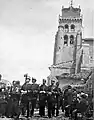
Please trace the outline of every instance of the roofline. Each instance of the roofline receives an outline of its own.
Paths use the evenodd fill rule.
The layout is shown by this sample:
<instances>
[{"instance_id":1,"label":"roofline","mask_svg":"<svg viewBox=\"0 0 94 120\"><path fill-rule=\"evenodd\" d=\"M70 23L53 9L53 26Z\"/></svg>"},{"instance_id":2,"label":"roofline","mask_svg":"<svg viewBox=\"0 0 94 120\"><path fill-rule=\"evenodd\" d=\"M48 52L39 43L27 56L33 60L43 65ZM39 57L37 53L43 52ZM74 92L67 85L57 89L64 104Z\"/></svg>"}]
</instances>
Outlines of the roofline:
<instances>
[{"instance_id":1,"label":"roofline","mask_svg":"<svg viewBox=\"0 0 94 120\"><path fill-rule=\"evenodd\" d=\"M82 38L82 40L91 41L93 41L94 39L94 38Z\"/></svg>"}]
</instances>

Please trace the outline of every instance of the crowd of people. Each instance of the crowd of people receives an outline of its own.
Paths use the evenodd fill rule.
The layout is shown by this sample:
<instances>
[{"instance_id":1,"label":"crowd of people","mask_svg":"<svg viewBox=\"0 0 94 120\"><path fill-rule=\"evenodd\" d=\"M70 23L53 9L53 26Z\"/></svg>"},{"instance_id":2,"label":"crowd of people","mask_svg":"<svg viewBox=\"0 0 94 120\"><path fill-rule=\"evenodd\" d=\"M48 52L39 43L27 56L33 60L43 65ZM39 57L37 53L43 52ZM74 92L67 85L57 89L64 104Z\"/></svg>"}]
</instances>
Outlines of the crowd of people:
<instances>
[{"instance_id":1,"label":"crowd of people","mask_svg":"<svg viewBox=\"0 0 94 120\"><path fill-rule=\"evenodd\" d=\"M21 86L15 86L15 84L9 88L9 87L5 89L0 89L0 116L2 117L6 116L8 118L14 118L18 120L20 115L25 116L28 118L34 116L34 110L35 108L39 109L39 116L41 117L45 117L45 109L47 109L47 114L48 118L59 116L59 110L61 109L62 111L65 115L65 117L69 117L75 120L77 120L78 117L85 117L83 116L91 117L92 115L93 106L92 99L93 96L85 93L82 91L80 92L68 85L67 88L62 91L59 87L59 82L56 82L52 80L51 83L52 84L48 86L46 85L46 81L47 80L43 79L43 83L40 85L36 83L38 81L34 78L32 78L32 84L30 84L30 78L27 78L26 76L25 83Z\"/></svg>"}]
</instances>

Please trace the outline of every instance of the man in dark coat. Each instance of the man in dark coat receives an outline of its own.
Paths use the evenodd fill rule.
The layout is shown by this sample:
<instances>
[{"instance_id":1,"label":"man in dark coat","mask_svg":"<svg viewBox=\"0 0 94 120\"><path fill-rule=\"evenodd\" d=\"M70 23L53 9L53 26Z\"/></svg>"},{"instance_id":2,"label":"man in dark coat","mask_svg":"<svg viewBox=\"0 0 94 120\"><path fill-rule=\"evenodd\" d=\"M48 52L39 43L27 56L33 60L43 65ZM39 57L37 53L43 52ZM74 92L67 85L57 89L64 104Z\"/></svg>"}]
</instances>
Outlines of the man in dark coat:
<instances>
[{"instance_id":1,"label":"man in dark coat","mask_svg":"<svg viewBox=\"0 0 94 120\"><path fill-rule=\"evenodd\" d=\"M76 115L77 106L79 102L78 98L77 100L77 95L74 95L73 98L70 110L71 119L72 118L74 117L75 120L77 120L77 113Z\"/></svg>"},{"instance_id":2,"label":"man in dark coat","mask_svg":"<svg viewBox=\"0 0 94 120\"><path fill-rule=\"evenodd\" d=\"M31 117L34 115L34 109L36 106L36 104L38 96L39 90L39 86L36 82L36 79L34 78L32 78L31 92L30 95L31 93L31 113L30 111Z\"/></svg>"},{"instance_id":3,"label":"man in dark coat","mask_svg":"<svg viewBox=\"0 0 94 120\"><path fill-rule=\"evenodd\" d=\"M25 78L25 82L22 86L21 90L23 90L21 98L21 103L22 111L22 115L25 115L27 109L27 113L26 117L28 118L29 116L29 112L30 112L29 108L29 104L30 100L29 99L31 94L28 92L28 88L30 84L29 85L30 79L30 77L29 79L26 73Z\"/></svg>"},{"instance_id":4,"label":"man in dark coat","mask_svg":"<svg viewBox=\"0 0 94 120\"><path fill-rule=\"evenodd\" d=\"M68 117L69 117L70 111L70 107L72 103L72 98L73 100L72 95L72 88L69 84L68 88L65 89L64 94L64 102L65 116Z\"/></svg>"},{"instance_id":5,"label":"man in dark coat","mask_svg":"<svg viewBox=\"0 0 94 120\"><path fill-rule=\"evenodd\" d=\"M76 108L73 112L74 116L74 120L80 119L78 118L81 117L76 114L81 113L82 116L85 116L86 113L85 112L87 111L88 105L88 101L86 100L86 96L87 95L83 94L79 96L81 97L80 100L81 101L76 102L75 107L76 105Z\"/></svg>"},{"instance_id":6,"label":"man in dark coat","mask_svg":"<svg viewBox=\"0 0 94 120\"><path fill-rule=\"evenodd\" d=\"M4 91L3 93L1 89L0 90L0 117L3 116L5 116L6 111L7 101L5 99Z\"/></svg>"},{"instance_id":7,"label":"man in dark coat","mask_svg":"<svg viewBox=\"0 0 94 120\"><path fill-rule=\"evenodd\" d=\"M13 85L13 89L10 93L9 103L12 105L12 109L11 107L12 111L12 117L15 117L15 115L17 119L18 118L20 114L20 105L19 107L20 96L21 94L19 90L18 92L18 88L14 86Z\"/></svg>"},{"instance_id":8,"label":"man in dark coat","mask_svg":"<svg viewBox=\"0 0 94 120\"><path fill-rule=\"evenodd\" d=\"M60 88L59 87L59 82L56 82L56 87L53 89L55 97L55 101L56 111L56 116L60 115L59 114L60 103L61 97L61 93L62 93Z\"/></svg>"},{"instance_id":9,"label":"man in dark coat","mask_svg":"<svg viewBox=\"0 0 94 120\"><path fill-rule=\"evenodd\" d=\"M88 102L86 98L86 96L87 95L83 94L81 95L81 99L77 106L78 111L83 115L84 115L86 111L88 106Z\"/></svg>"},{"instance_id":10,"label":"man in dark coat","mask_svg":"<svg viewBox=\"0 0 94 120\"><path fill-rule=\"evenodd\" d=\"M28 110L27 106L28 108L28 100L27 91L22 91L21 96L21 103L22 115L24 116L26 112L26 110ZM28 111L27 112L28 114ZM27 116L28 116L28 115L27 114Z\"/></svg>"},{"instance_id":11,"label":"man in dark coat","mask_svg":"<svg viewBox=\"0 0 94 120\"><path fill-rule=\"evenodd\" d=\"M52 84L48 86L47 91L47 96L48 110L48 117L50 118L54 116L55 114L55 96L53 90L55 88L54 83L56 82L52 80L51 83Z\"/></svg>"},{"instance_id":12,"label":"man in dark coat","mask_svg":"<svg viewBox=\"0 0 94 120\"><path fill-rule=\"evenodd\" d=\"M40 117L45 116L45 108L47 96L47 86L44 84L46 84L46 80L44 78L43 80L43 84L40 86L39 91L40 91L39 94L39 115L42 116Z\"/></svg>"}]
</instances>

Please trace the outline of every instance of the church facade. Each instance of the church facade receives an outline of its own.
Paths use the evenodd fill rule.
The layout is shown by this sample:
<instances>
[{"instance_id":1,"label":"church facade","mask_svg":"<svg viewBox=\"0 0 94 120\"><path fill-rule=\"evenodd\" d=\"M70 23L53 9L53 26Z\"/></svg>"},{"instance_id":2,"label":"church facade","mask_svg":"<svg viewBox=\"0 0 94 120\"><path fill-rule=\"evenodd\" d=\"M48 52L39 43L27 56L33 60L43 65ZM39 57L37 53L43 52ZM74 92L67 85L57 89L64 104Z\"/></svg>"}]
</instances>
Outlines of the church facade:
<instances>
[{"instance_id":1,"label":"church facade","mask_svg":"<svg viewBox=\"0 0 94 120\"><path fill-rule=\"evenodd\" d=\"M90 44L86 43L86 39L82 39L82 28L83 30L82 23L83 19L82 18L80 6L78 8L74 8L72 4L71 2L71 4L68 8L64 8L64 6L62 6L62 12L60 16L59 14L59 21L58 30L55 36L54 54L53 59L53 65L50 67L49 68L51 72L50 76L48 76L48 84L50 84L50 82L53 78L55 81L59 81L58 80L56 76L61 76L63 74L76 74L81 72L82 65L84 69L86 66L85 64L87 63L88 66L90 59L88 57L90 53ZM68 81L67 79L67 81L63 79L64 80L60 80L61 86L63 85L61 84L66 84L66 81L68 84L72 84L73 82L72 80ZM91 52L91 58L92 60L93 59L93 55ZM85 61L86 59L88 59L88 62L86 62ZM93 46L91 51L93 52ZM87 51L87 55L86 53L85 51ZM84 65L81 64L85 63L84 64Z\"/></svg>"}]
</instances>

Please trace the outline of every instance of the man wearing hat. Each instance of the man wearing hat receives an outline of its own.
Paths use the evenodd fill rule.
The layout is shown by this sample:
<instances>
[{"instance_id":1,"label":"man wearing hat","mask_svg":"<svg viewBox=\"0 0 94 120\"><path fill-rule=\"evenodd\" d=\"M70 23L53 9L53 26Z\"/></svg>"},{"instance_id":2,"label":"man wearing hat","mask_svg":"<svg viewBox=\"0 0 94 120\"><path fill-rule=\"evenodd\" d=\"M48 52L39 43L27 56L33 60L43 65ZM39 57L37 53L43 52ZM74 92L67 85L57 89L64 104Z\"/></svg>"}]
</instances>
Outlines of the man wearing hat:
<instances>
[{"instance_id":1,"label":"man wearing hat","mask_svg":"<svg viewBox=\"0 0 94 120\"><path fill-rule=\"evenodd\" d=\"M60 88L59 87L59 82L56 82L56 86L53 90L54 92L55 100L56 112L56 116L60 115L59 114L60 103L61 101L60 102L61 98L61 94L62 96L61 92L62 93Z\"/></svg>"},{"instance_id":2,"label":"man wearing hat","mask_svg":"<svg viewBox=\"0 0 94 120\"><path fill-rule=\"evenodd\" d=\"M11 96L8 98L8 104L6 110L7 111L6 114L8 118L10 116L15 117L13 116L19 117L20 112L19 109L19 105L20 95L20 91L19 94L17 90L16 92L17 87L16 86L16 81L13 81L12 84L11 90L9 95Z\"/></svg>"},{"instance_id":3,"label":"man wearing hat","mask_svg":"<svg viewBox=\"0 0 94 120\"><path fill-rule=\"evenodd\" d=\"M32 77L31 91L32 95L30 96L32 96L31 101L31 113L30 111L31 117L34 115L34 108L36 107L37 97L38 99L39 86L36 82L37 80L36 79Z\"/></svg>"},{"instance_id":4,"label":"man wearing hat","mask_svg":"<svg viewBox=\"0 0 94 120\"><path fill-rule=\"evenodd\" d=\"M0 117L5 116L6 110L7 102L4 97L5 97L4 93L0 87Z\"/></svg>"},{"instance_id":5,"label":"man wearing hat","mask_svg":"<svg viewBox=\"0 0 94 120\"><path fill-rule=\"evenodd\" d=\"M49 118L54 117L55 113L55 101L53 89L55 88L55 84L54 86L55 81L53 80L51 80L51 85L48 86L47 91L47 96L48 110L48 116Z\"/></svg>"},{"instance_id":6,"label":"man wearing hat","mask_svg":"<svg viewBox=\"0 0 94 120\"><path fill-rule=\"evenodd\" d=\"M80 101L77 102L76 107L76 109L72 112L76 115L75 116L74 120L77 120L77 113L81 113L82 116L84 116L86 111L88 107L88 102L87 102L85 93L81 93L80 96Z\"/></svg>"},{"instance_id":7,"label":"man wearing hat","mask_svg":"<svg viewBox=\"0 0 94 120\"><path fill-rule=\"evenodd\" d=\"M29 117L29 106L28 93L28 88L27 87L29 83L30 79L31 78L27 76L27 74L24 75L25 79L25 82L22 86L21 90L22 94L21 100L22 110L22 115L24 116L27 109L27 117Z\"/></svg>"},{"instance_id":8,"label":"man wearing hat","mask_svg":"<svg viewBox=\"0 0 94 120\"><path fill-rule=\"evenodd\" d=\"M83 115L86 110L88 105L87 97L85 93L82 93L81 95L81 99L79 104L78 107L79 110Z\"/></svg>"},{"instance_id":9,"label":"man wearing hat","mask_svg":"<svg viewBox=\"0 0 94 120\"><path fill-rule=\"evenodd\" d=\"M69 117L70 112L70 108L72 101L72 88L69 84L68 87L65 89L64 94L64 102L65 116L68 117Z\"/></svg>"},{"instance_id":10,"label":"man wearing hat","mask_svg":"<svg viewBox=\"0 0 94 120\"><path fill-rule=\"evenodd\" d=\"M47 96L47 86L44 84L46 84L46 80L44 79L43 78L43 83L40 87L39 92L39 115L42 116L40 117L45 116L45 108Z\"/></svg>"}]
</instances>

